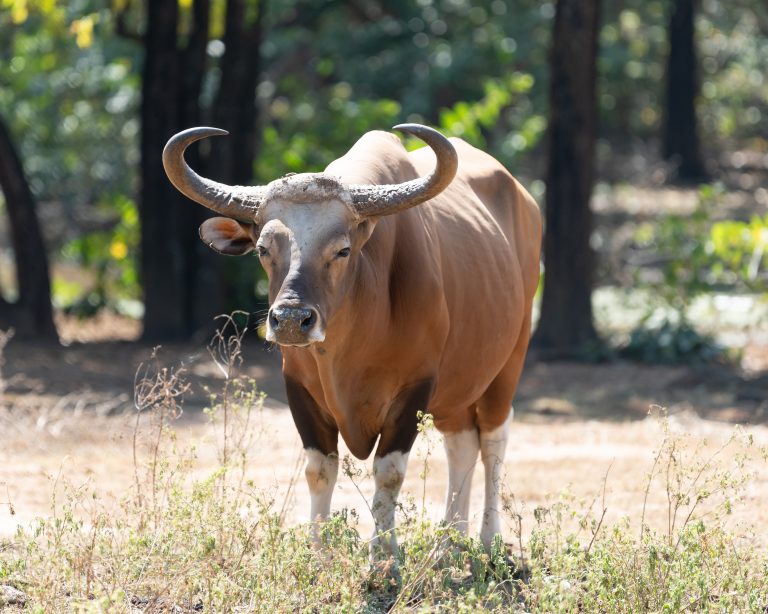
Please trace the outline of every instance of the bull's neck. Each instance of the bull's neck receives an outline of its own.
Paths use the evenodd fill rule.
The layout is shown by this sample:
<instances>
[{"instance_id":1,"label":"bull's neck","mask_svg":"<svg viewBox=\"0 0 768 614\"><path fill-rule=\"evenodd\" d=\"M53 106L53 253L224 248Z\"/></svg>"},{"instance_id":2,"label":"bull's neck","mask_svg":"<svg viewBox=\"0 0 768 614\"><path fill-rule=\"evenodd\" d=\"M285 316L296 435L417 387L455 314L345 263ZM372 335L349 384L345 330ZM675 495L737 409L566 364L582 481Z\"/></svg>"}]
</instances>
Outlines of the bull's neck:
<instances>
[{"instance_id":1,"label":"bull's neck","mask_svg":"<svg viewBox=\"0 0 768 614\"><path fill-rule=\"evenodd\" d=\"M385 342L390 323L391 311L389 286L392 255L391 250L382 249L380 243L374 250L367 244L356 260L351 282L339 307L329 321L326 330L326 341L319 345L320 354L348 353L362 347L370 349ZM371 242L379 239L372 237Z\"/></svg>"}]
</instances>

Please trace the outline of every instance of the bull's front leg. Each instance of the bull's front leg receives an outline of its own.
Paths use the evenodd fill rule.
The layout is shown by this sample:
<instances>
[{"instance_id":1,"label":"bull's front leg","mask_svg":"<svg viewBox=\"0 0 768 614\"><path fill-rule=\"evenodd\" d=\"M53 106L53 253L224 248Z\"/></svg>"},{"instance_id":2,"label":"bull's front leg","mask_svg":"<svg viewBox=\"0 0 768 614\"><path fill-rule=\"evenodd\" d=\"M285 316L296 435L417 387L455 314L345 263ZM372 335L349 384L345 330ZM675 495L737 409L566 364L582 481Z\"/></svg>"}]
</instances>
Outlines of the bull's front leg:
<instances>
[{"instance_id":1,"label":"bull's front leg","mask_svg":"<svg viewBox=\"0 0 768 614\"><path fill-rule=\"evenodd\" d=\"M333 490L335 486L339 467L339 458L337 453L325 454L317 449L305 448L306 459L305 474L310 494L310 518L317 527L317 522L326 520L329 516Z\"/></svg>"},{"instance_id":2,"label":"bull's front leg","mask_svg":"<svg viewBox=\"0 0 768 614\"><path fill-rule=\"evenodd\" d=\"M333 491L338 474L339 460L337 447L338 437L338 430L303 386L286 376L285 381L290 410L305 449L306 461L305 474L310 494L310 519L312 523L312 537L315 545L319 547L321 523L329 517Z\"/></svg>"},{"instance_id":3,"label":"bull's front leg","mask_svg":"<svg viewBox=\"0 0 768 614\"><path fill-rule=\"evenodd\" d=\"M408 452L394 451L381 456L375 456L373 464L373 473L375 485L375 492L371 508L375 526L373 535L370 545L371 560L387 559L396 555L397 549L397 543L395 533L395 513L398 497L405 475L408 459Z\"/></svg>"},{"instance_id":4,"label":"bull's front leg","mask_svg":"<svg viewBox=\"0 0 768 614\"><path fill-rule=\"evenodd\" d=\"M398 497L405 475L409 455L418 431L418 413L427 409L433 388L433 380L426 380L404 390L392 404L386 421L383 427L373 463L373 471L375 486L375 492L371 509L373 516L375 528L370 547L370 553L372 561L386 560L397 555L397 542L395 532L395 513Z\"/></svg>"}]
</instances>

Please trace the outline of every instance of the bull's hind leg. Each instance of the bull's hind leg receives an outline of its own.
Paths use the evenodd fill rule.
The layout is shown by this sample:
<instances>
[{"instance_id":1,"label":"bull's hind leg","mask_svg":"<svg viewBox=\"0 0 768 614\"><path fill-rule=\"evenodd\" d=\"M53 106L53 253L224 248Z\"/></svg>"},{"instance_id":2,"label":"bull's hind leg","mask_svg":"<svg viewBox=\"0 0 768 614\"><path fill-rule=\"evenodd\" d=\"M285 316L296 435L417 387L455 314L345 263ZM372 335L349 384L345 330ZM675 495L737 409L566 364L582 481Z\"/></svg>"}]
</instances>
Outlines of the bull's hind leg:
<instances>
[{"instance_id":1,"label":"bull's hind leg","mask_svg":"<svg viewBox=\"0 0 768 614\"><path fill-rule=\"evenodd\" d=\"M485 472L485 486L484 509L480 535L480 539L485 547L489 552L495 535L501 534L500 511L500 504L499 500L502 487L503 466L508 436L508 423L507 422L494 429L480 432L480 453Z\"/></svg>"},{"instance_id":2,"label":"bull's hind leg","mask_svg":"<svg viewBox=\"0 0 768 614\"><path fill-rule=\"evenodd\" d=\"M530 318L525 318L521 335L512 354L505 365L478 402L477 422L480 433L480 452L485 472L485 495L483 519L480 534L480 539L489 551L495 535L501 532L500 511L499 502L502 484L503 466L508 437L508 424L512 416L512 400L516 391L524 361L530 333Z\"/></svg>"},{"instance_id":3,"label":"bull's hind leg","mask_svg":"<svg viewBox=\"0 0 768 614\"><path fill-rule=\"evenodd\" d=\"M454 525L462 534L467 535L471 485L480 445L478 432L474 424L470 424L468 429L455 432L444 433L444 443L448 464L448 486L446 500L445 522Z\"/></svg>"}]
</instances>

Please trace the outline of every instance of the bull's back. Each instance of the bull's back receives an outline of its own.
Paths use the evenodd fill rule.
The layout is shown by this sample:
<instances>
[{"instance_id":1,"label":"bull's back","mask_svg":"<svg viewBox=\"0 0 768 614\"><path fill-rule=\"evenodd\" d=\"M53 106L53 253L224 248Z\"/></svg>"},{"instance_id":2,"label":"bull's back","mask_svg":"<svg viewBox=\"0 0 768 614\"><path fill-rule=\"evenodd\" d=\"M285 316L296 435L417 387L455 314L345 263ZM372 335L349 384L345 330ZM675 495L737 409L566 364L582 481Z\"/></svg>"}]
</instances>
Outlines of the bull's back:
<instances>
[{"instance_id":1,"label":"bull's back","mask_svg":"<svg viewBox=\"0 0 768 614\"><path fill-rule=\"evenodd\" d=\"M437 421L441 419L440 413L460 411L476 401L507 362L515 349L523 327L529 325L528 317L538 281L541 219L538 207L530 195L497 160L459 139L451 139L460 159L457 175L450 187L421 211L426 223L434 225L440 246L440 263L445 299L450 318L450 326L443 353L432 410ZM434 166L434 155L426 148L409 154L419 174L427 174Z\"/></svg>"}]
</instances>

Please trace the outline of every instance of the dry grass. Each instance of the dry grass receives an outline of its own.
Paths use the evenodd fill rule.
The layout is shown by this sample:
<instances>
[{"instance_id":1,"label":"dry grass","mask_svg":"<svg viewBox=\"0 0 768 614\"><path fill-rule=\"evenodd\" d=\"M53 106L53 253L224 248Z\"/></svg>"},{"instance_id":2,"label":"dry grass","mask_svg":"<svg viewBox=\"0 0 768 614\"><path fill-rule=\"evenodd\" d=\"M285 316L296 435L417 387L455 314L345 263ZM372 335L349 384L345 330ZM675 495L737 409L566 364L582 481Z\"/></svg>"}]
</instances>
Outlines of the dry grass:
<instances>
[{"instance_id":1,"label":"dry grass","mask_svg":"<svg viewBox=\"0 0 768 614\"><path fill-rule=\"evenodd\" d=\"M764 524L768 498L763 448L768 442L766 428L756 427L746 433L686 415L653 418L629 424L597 422L516 425L507 463L506 540L518 564L517 575L503 564L503 549L489 558L474 540L464 541L432 521L439 517L446 471L438 435L427 425L412 456L400 512L402 550L399 583L369 566L365 547L372 524L365 510L373 492L364 464L349 462L337 489L333 509L343 510L324 529L325 552L315 553L308 546L301 449L288 412L266 408L252 381L238 375L241 334L229 319L212 346L213 362L222 373L222 389L211 393L207 415L186 416L182 411L189 373L165 367L155 355L137 378L135 402L141 412L109 418L75 397L35 416L31 410L18 419L5 407L0 428L17 428L10 445L0 451L3 472L0 502L5 527L18 523L23 526L0 547L0 582L25 591L27 611L281 611L492 610L565 611L718 610L762 611L768 603L764 536L754 529ZM482 493L476 487L472 508L477 511ZM457 547L444 548L450 538Z\"/></svg>"}]
</instances>

